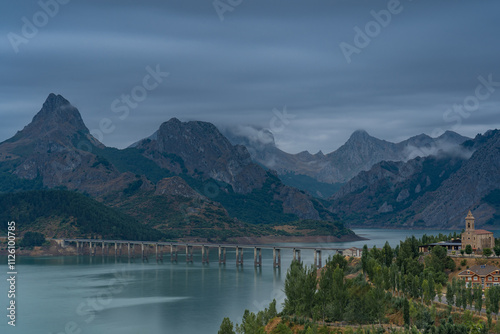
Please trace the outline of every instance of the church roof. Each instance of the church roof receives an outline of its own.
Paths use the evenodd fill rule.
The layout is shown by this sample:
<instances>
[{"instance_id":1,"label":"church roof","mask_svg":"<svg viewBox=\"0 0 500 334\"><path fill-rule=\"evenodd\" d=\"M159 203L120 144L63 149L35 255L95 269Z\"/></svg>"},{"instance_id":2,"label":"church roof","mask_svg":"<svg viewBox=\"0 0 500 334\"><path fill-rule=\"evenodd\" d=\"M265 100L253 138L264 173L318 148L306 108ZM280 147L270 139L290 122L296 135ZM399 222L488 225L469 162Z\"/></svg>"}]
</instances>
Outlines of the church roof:
<instances>
[{"instance_id":1,"label":"church roof","mask_svg":"<svg viewBox=\"0 0 500 334\"><path fill-rule=\"evenodd\" d=\"M468 215L467 213L466 219L474 219L474 218L470 210L469 209Z\"/></svg>"},{"instance_id":2,"label":"church roof","mask_svg":"<svg viewBox=\"0 0 500 334\"><path fill-rule=\"evenodd\" d=\"M493 234L493 232L482 229L477 230L473 231L476 233L474 234L491 234L489 233Z\"/></svg>"}]
</instances>

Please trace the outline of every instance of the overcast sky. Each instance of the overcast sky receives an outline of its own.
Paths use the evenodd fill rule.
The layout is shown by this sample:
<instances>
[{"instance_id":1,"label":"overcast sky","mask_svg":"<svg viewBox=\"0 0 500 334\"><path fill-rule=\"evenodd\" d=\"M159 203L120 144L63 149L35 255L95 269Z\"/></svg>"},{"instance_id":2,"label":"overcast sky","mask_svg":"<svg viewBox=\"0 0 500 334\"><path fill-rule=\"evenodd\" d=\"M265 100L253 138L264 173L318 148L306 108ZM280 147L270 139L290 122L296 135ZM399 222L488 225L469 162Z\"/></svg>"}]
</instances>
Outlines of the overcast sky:
<instances>
[{"instance_id":1,"label":"overcast sky","mask_svg":"<svg viewBox=\"0 0 500 334\"><path fill-rule=\"evenodd\" d=\"M61 94L79 109L86 124L105 145L122 148L153 133L161 123L175 116L183 121L200 120L212 122L219 126L257 126L272 129L280 148L293 154L304 150L330 152L341 146L355 129L364 129L374 136L391 141L399 141L413 135L424 133L436 135L445 130L454 130L469 137L500 125L500 80L500 1L423 0L381 1L312 1L216 0L217 10L212 0L194 1L187 0L131 1L58 0L56 9L53 0L42 0L45 9L35 0L17 1L0 1L0 141L8 139L30 122L50 92ZM103 118L113 130L99 129ZM157 81L147 73L160 69ZM128 102L120 101L123 95L131 96ZM378 13L380 23L376 22L373 12ZM484 86L479 76L491 84Z\"/></svg>"}]
</instances>

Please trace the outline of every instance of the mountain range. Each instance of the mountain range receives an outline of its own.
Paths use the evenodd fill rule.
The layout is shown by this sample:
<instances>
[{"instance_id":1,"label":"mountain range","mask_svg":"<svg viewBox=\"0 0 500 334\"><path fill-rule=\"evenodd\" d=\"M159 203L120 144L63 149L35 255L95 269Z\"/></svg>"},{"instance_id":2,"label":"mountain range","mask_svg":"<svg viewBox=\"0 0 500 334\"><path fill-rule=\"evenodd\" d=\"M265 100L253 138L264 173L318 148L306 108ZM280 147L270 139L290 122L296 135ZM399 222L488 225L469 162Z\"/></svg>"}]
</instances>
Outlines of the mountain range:
<instances>
[{"instance_id":1,"label":"mountain range","mask_svg":"<svg viewBox=\"0 0 500 334\"><path fill-rule=\"evenodd\" d=\"M324 154L320 151L316 154L312 154L306 151L295 154L289 154L276 147L272 133L267 130L245 127L226 128L225 132L230 140L235 144L245 145L256 162L267 168L276 170L278 174L286 183L300 188L319 198L327 198L337 191L341 185L353 178L362 171L367 171L378 162L385 161L406 161L417 156L427 156L443 150L450 150L457 149L460 144L469 139L449 130L436 138L423 134L418 135L398 143L394 143L372 137L365 130L357 130L350 137L346 143L333 152Z\"/></svg>"},{"instance_id":2,"label":"mountain range","mask_svg":"<svg viewBox=\"0 0 500 334\"><path fill-rule=\"evenodd\" d=\"M15 216L43 217L42 221L28 226L54 235L64 235L61 228L46 225L48 220L73 221L79 218L63 216L70 211L38 212L35 204L43 202L39 197L61 198L60 194L33 193L28 191L55 189L85 194L89 200L100 204L83 203L79 197L77 208L87 206L98 207L106 222L124 214L129 218L120 218L123 223L118 229L122 236L137 233L144 236L160 230L164 238L207 238L220 241L232 237L275 235L318 235L353 236L342 222L354 227L376 227L461 228L466 211L472 210L478 219L476 225L494 228L500 221L500 157L499 130L491 130L472 139L449 131L436 138L421 134L398 143L394 143L372 137L364 130L355 131L343 146L328 154L304 152L291 155L277 148L271 131L246 127L225 128L221 130L211 123L198 121L182 122L176 118L163 122L153 134L125 149L106 147L90 134L77 108L60 95L50 94L30 124L0 145L0 191L4 196L17 195L11 198L2 197L2 203L11 203L4 211ZM100 230L82 223L77 233L96 233ZM146 229L131 229L133 222L144 225Z\"/></svg>"},{"instance_id":3,"label":"mountain range","mask_svg":"<svg viewBox=\"0 0 500 334\"><path fill-rule=\"evenodd\" d=\"M267 225L289 223L305 219L313 221L335 221L336 217L318 200L298 189L283 184L274 172L266 170L252 161L250 155L244 146L231 144L214 125L206 122L182 122L174 118L162 124L154 136L140 141L133 147L122 150L106 147L90 134L78 110L60 95L50 94L30 124L0 145L0 191L7 193L23 190L56 188L84 193L94 199L123 212L152 227L174 236L192 236L209 235L216 238L226 236L243 236L250 231L256 235L268 233L284 234L280 229L253 228L247 223ZM331 224L332 231L339 230L336 225Z\"/></svg>"},{"instance_id":4,"label":"mountain range","mask_svg":"<svg viewBox=\"0 0 500 334\"><path fill-rule=\"evenodd\" d=\"M466 141L458 149L424 157L419 157L406 161L384 161L374 165L369 171L362 172L348 182L335 194L330 199L332 203L330 209L356 225L371 226L391 226L433 228L462 228L464 219L468 210L473 210L476 216L478 225L488 225L492 228L497 228L500 221L500 130L491 130L482 135L477 135L474 139Z\"/></svg>"}]
</instances>

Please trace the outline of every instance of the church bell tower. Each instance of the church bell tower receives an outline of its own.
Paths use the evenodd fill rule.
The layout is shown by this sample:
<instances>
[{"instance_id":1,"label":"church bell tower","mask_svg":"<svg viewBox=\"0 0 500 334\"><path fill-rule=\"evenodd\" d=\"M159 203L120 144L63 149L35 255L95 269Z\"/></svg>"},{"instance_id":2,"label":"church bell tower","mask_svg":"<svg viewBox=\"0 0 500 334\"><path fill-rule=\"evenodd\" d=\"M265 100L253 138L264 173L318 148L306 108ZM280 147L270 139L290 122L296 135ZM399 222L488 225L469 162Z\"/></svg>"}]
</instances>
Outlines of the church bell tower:
<instances>
[{"instance_id":1,"label":"church bell tower","mask_svg":"<svg viewBox=\"0 0 500 334\"><path fill-rule=\"evenodd\" d=\"M472 214L470 210L469 210L468 214L465 219L466 221L466 229L465 229L468 233L468 231L472 232L475 230L474 225L475 219Z\"/></svg>"}]
</instances>

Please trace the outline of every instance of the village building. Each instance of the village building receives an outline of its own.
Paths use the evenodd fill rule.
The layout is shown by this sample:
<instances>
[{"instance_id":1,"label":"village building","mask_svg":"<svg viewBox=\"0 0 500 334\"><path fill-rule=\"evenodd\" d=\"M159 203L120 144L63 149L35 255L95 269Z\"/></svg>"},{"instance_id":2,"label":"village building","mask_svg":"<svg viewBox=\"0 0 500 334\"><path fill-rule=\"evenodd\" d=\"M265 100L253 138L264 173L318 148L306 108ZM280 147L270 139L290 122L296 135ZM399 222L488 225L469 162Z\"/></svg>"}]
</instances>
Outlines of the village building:
<instances>
[{"instance_id":1,"label":"village building","mask_svg":"<svg viewBox=\"0 0 500 334\"><path fill-rule=\"evenodd\" d=\"M466 218L465 217L466 225L465 232L462 233L462 240L461 245L462 249L466 249L466 245L471 245L473 250L482 250L486 248L494 249L495 241L493 236L493 232L488 231L483 229L476 230L474 225L475 223L475 219L472 214L470 209Z\"/></svg>"},{"instance_id":2,"label":"village building","mask_svg":"<svg viewBox=\"0 0 500 334\"><path fill-rule=\"evenodd\" d=\"M458 274L459 279L465 280L467 287L475 287L480 285L482 289L488 288L492 286L497 286L500 282L500 268L490 265L476 265L464 270Z\"/></svg>"},{"instance_id":3,"label":"village building","mask_svg":"<svg viewBox=\"0 0 500 334\"><path fill-rule=\"evenodd\" d=\"M419 246L419 252L424 253L431 251L433 247L437 246L441 246L446 248L448 252L455 251L459 251L461 248L462 244L460 239L453 239L455 240L443 241L437 242Z\"/></svg>"},{"instance_id":4,"label":"village building","mask_svg":"<svg viewBox=\"0 0 500 334\"><path fill-rule=\"evenodd\" d=\"M362 254L363 249L362 248L353 247L343 250L342 254L345 256L360 258Z\"/></svg>"}]
</instances>

